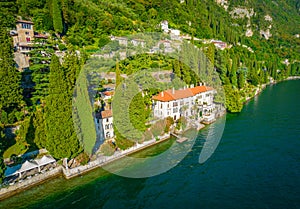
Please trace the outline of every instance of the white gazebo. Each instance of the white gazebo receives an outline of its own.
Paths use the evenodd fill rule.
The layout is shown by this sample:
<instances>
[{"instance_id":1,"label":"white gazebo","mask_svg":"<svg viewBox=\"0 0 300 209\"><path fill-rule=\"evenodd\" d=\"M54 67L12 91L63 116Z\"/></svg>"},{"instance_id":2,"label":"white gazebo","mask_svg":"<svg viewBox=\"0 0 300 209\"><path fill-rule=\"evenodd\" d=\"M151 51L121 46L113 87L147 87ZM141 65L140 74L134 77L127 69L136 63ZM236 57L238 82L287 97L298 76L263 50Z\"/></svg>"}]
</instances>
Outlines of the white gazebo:
<instances>
[{"instance_id":1,"label":"white gazebo","mask_svg":"<svg viewBox=\"0 0 300 209\"><path fill-rule=\"evenodd\" d=\"M16 172L18 172L20 177L21 177L22 173L36 168L39 168L38 164L34 161L31 162L27 160L22 164L21 168Z\"/></svg>"},{"instance_id":2,"label":"white gazebo","mask_svg":"<svg viewBox=\"0 0 300 209\"><path fill-rule=\"evenodd\" d=\"M44 155L43 157L39 159L35 159L35 163L36 162L38 166L39 172L41 171L41 166L43 166L57 162L56 161L52 156L48 156Z\"/></svg>"},{"instance_id":3,"label":"white gazebo","mask_svg":"<svg viewBox=\"0 0 300 209\"><path fill-rule=\"evenodd\" d=\"M7 167L5 174L6 177L10 177L15 175L19 175L20 179L22 177L22 173L38 168L38 172L41 172L41 167L47 165L51 164L56 162L56 160L51 156L44 155L42 158L29 161L27 159L22 165L18 165L11 167Z\"/></svg>"}]
</instances>

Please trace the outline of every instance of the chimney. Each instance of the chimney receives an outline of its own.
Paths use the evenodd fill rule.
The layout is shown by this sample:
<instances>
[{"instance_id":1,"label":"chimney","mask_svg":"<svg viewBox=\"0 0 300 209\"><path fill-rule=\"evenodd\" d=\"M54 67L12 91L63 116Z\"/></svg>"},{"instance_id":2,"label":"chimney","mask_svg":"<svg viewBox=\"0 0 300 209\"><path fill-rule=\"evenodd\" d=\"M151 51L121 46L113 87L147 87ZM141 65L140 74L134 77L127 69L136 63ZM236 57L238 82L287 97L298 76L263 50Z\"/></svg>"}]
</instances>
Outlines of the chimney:
<instances>
[{"instance_id":1,"label":"chimney","mask_svg":"<svg viewBox=\"0 0 300 209\"><path fill-rule=\"evenodd\" d=\"M161 92L161 97L164 97L164 92Z\"/></svg>"},{"instance_id":2,"label":"chimney","mask_svg":"<svg viewBox=\"0 0 300 209\"><path fill-rule=\"evenodd\" d=\"M175 94L175 90L173 86L172 90L172 94Z\"/></svg>"}]
</instances>

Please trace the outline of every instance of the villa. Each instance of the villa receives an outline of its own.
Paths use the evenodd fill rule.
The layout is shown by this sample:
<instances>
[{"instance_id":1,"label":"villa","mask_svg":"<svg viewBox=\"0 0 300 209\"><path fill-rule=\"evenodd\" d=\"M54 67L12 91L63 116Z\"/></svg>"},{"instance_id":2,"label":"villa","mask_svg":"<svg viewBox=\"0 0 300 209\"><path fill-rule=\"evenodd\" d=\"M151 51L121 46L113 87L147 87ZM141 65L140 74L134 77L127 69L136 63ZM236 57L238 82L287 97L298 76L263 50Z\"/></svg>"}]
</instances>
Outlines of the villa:
<instances>
[{"instance_id":1,"label":"villa","mask_svg":"<svg viewBox=\"0 0 300 209\"><path fill-rule=\"evenodd\" d=\"M213 88L206 86L195 86L191 85L190 88L185 87L184 89L177 90L173 89L164 91L159 93L159 94L152 97L153 103L153 114L155 118L162 118L171 117L175 120L177 120L182 116L186 117L190 117L195 116L198 118L209 121L213 120L215 118L214 115L215 106L213 101L214 95L216 92Z\"/></svg>"},{"instance_id":2,"label":"villa","mask_svg":"<svg viewBox=\"0 0 300 209\"><path fill-rule=\"evenodd\" d=\"M113 119L112 110L110 109L111 110L107 110L101 111L102 126L103 126L104 137L105 139L109 139L114 137L113 123Z\"/></svg>"}]
</instances>

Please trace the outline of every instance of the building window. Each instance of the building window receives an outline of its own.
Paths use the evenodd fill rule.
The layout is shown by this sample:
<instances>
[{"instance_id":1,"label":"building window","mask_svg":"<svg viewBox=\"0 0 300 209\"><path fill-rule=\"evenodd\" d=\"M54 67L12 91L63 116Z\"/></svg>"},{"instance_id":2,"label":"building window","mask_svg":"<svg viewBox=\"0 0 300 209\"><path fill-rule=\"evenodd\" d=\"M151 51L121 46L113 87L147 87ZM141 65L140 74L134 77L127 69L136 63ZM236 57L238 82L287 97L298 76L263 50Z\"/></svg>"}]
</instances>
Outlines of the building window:
<instances>
[{"instance_id":1,"label":"building window","mask_svg":"<svg viewBox=\"0 0 300 209\"><path fill-rule=\"evenodd\" d=\"M106 138L110 138L110 132L106 132Z\"/></svg>"},{"instance_id":2,"label":"building window","mask_svg":"<svg viewBox=\"0 0 300 209\"><path fill-rule=\"evenodd\" d=\"M106 122L109 122L109 119L107 117Z\"/></svg>"},{"instance_id":3,"label":"building window","mask_svg":"<svg viewBox=\"0 0 300 209\"><path fill-rule=\"evenodd\" d=\"M29 32L27 31L24 33L27 35L29 35Z\"/></svg>"},{"instance_id":4,"label":"building window","mask_svg":"<svg viewBox=\"0 0 300 209\"><path fill-rule=\"evenodd\" d=\"M31 25L29 24L22 23L22 28L25 29L31 29Z\"/></svg>"},{"instance_id":5,"label":"building window","mask_svg":"<svg viewBox=\"0 0 300 209\"><path fill-rule=\"evenodd\" d=\"M161 110L163 108L161 103Z\"/></svg>"}]
</instances>

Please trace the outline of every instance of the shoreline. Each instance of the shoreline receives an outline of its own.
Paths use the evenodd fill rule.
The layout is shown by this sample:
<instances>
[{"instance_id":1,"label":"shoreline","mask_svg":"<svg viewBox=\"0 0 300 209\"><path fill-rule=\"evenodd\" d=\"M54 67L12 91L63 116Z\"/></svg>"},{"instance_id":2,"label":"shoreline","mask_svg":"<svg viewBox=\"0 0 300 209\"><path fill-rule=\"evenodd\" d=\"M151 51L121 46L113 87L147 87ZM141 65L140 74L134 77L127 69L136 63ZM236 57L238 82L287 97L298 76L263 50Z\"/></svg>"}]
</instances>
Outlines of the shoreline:
<instances>
[{"instance_id":1,"label":"shoreline","mask_svg":"<svg viewBox=\"0 0 300 209\"><path fill-rule=\"evenodd\" d=\"M16 183L7 187L4 187L0 189L0 200L3 200L20 193L35 186L39 185L45 182L55 178L62 175L62 168L63 167L59 166L55 168L54 169L43 174L40 174L24 181Z\"/></svg>"},{"instance_id":2,"label":"shoreline","mask_svg":"<svg viewBox=\"0 0 300 209\"><path fill-rule=\"evenodd\" d=\"M285 81L293 80L297 80L300 79L300 76L290 76L282 80L278 81L275 80L272 82L267 83L263 84L257 88L255 94L254 93L253 97L247 97L245 102L242 104L245 104L258 95L264 90L267 86L279 83Z\"/></svg>"},{"instance_id":3,"label":"shoreline","mask_svg":"<svg viewBox=\"0 0 300 209\"><path fill-rule=\"evenodd\" d=\"M0 200L6 199L32 187L42 184L45 182L55 178L58 176L62 176L67 180L75 177L80 176L94 170L95 169L113 162L131 154L136 153L143 150L156 145L167 140L171 137L169 133L168 135L164 135L159 141L153 139L149 141L144 145L137 145L118 155L114 156L106 156L106 160L104 161L99 160L99 158L93 161L91 161L86 165L81 166L70 169L66 169L64 166L59 166L50 171L46 173L35 176L31 179L8 186L0 189ZM245 104L256 96L260 94L268 85L276 84L283 81L290 80L295 80L300 79L300 76L291 76L280 81L276 81L270 82L266 84L262 84L256 91L253 97L247 98ZM226 113L226 110L225 113L216 118L223 117ZM205 127L204 125L200 130Z\"/></svg>"},{"instance_id":4,"label":"shoreline","mask_svg":"<svg viewBox=\"0 0 300 209\"><path fill-rule=\"evenodd\" d=\"M161 136L159 140L154 139L141 143L143 144L138 144L126 150L121 151L121 152L111 156L104 156L104 159L101 160L99 156L96 160L94 160L89 162L88 164L76 167L71 169L67 169L62 165L59 166L50 171L43 174L40 174L22 182L19 182L13 185L8 186L0 189L0 200L6 199L19 193L26 190L38 185L42 184L47 181L55 178L58 176L63 176L66 180L80 176L110 163L112 163L124 157L141 151L161 143L168 140L172 137L171 133L168 133L162 136ZM225 115L226 111L219 115L215 118L217 119ZM204 125L197 129L199 131L207 126ZM176 144L176 139L175 142Z\"/></svg>"},{"instance_id":5,"label":"shoreline","mask_svg":"<svg viewBox=\"0 0 300 209\"><path fill-rule=\"evenodd\" d=\"M95 169L113 162L131 154L136 153L143 150L163 142L168 140L172 137L171 136L170 134L166 134L159 140L151 140L147 141L145 145L136 145L126 150L125 150L119 154L110 156L105 156L105 160L101 161L99 157L95 160L91 161L86 165L80 166L70 169L62 168L64 178L66 179L70 179L81 175L89 172Z\"/></svg>"}]
</instances>

